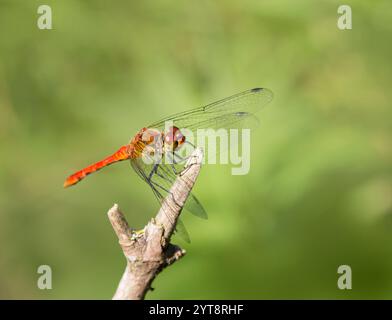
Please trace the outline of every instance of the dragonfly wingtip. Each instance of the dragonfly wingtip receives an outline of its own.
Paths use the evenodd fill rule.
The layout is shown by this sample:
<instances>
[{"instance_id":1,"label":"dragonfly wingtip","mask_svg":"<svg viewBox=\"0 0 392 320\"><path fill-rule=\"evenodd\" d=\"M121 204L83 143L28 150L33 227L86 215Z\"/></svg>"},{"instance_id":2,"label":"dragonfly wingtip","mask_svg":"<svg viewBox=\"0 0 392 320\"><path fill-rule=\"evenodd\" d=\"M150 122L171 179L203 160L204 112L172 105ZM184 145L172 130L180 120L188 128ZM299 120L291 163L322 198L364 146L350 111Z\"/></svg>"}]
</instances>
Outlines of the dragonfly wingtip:
<instances>
[{"instance_id":1,"label":"dragonfly wingtip","mask_svg":"<svg viewBox=\"0 0 392 320\"><path fill-rule=\"evenodd\" d=\"M263 88L259 87L257 87L250 90L253 92L259 92L263 90Z\"/></svg>"},{"instance_id":2,"label":"dragonfly wingtip","mask_svg":"<svg viewBox=\"0 0 392 320\"><path fill-rule=\"evenodd\" d=\"M267 88L257 87L250 90L250 91L255 93L260 92L264 91L263 92L263 95L264 93L269 101L272 100L274 94L273 93L270 89Z\"/></svg>"}]
</instances>

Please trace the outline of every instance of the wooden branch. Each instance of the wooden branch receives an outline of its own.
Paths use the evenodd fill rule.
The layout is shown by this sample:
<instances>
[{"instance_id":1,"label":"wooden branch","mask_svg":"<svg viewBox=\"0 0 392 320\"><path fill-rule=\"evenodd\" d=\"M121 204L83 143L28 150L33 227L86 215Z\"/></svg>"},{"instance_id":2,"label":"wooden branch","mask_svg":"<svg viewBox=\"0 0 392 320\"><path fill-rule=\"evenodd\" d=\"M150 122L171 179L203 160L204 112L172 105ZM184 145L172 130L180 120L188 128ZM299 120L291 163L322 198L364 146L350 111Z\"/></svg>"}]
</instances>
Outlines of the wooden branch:
<instances>
[{"instance_id":1,"label":"wooden branch","mask_svg":"<svg viewBox=\"0 0 392 320\"><path fill-rule=\"evenodd\" d=\"M119 240L120 245L127 260L127 265L116 292L113 299L118 300L139 300L143 299L150 288L153 280L164 268L170 265L185 255L185 251L179 247L170 243L170 239L175 229L176 223L188 196L197 178L200 171L203 154L201 149L196 149L188 160L183 171L179 175L170 190L169 195L165 198L157 215L145 227L142 232L131 230L122 212L116 203L108 212L108 216L114 230Z\"/></svg>"}]
</instances>

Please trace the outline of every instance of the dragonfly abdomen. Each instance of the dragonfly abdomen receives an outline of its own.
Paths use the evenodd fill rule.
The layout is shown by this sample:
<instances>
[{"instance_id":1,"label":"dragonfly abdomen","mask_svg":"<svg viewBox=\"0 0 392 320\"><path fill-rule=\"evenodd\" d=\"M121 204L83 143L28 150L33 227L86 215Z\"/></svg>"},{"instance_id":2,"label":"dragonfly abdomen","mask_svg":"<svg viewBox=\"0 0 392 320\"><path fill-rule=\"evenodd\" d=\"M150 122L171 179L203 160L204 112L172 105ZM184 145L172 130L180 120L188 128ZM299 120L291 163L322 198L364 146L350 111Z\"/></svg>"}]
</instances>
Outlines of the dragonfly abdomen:
<instances>
[{"instance_id":1,"label":"dragonfly abdomen","mask_svg":"<svg viewBox=\"0 0 392 320\"><path fill-rule=\"evenodd\" d=\"M128 159L130 158L129 146L122 146L120 149L110 156L100 161L81 170L69 176L64 183L64 187L68 187L77 183L88 175L99 170L104 167L116 162Z\"/></svg>"}]
</instances>

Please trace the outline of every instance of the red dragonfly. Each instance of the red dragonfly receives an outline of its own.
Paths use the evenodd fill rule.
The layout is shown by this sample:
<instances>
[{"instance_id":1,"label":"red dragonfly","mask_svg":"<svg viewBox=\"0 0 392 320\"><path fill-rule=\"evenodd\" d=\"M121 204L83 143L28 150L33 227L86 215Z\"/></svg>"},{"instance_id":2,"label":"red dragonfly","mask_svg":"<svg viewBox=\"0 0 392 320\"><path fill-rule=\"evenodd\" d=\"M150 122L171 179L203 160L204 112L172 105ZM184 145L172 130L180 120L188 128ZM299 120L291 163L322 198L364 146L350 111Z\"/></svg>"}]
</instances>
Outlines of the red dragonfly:
<instances>
[{"instance_id":1,"label":"red dragonfly","mask_svg":"<svg viewBox=\"0 0 392 320\"><path fill-rule=\"evenodd\" d=\"M272 100L273 95L270 90L263 88L254 88L226 98L205 106L172 115L141 129L132 139L129 143L123 146L113 154L108 157L69 176L64 183L64 188L74 185L90 174L114 163L125 160L130 160L132 167L143 180L150 186L158 200L162 201L167 194L177 175L182 158L178 153L183 145L189 143L184 129L195 131L199 129L231 129L249 127L249 120L256 120L254 114ZM195 215L206 219L207 215L205 209L194 195L191 193L184 207ZM189 236L179 220L176 226L182 230L182 236L189 241ZM163 160L169 153L173 161L169 163ZM146 156L151 158L146 162ZM167 127L169 121L171 126Z\"/></svg>"}]
</instances>

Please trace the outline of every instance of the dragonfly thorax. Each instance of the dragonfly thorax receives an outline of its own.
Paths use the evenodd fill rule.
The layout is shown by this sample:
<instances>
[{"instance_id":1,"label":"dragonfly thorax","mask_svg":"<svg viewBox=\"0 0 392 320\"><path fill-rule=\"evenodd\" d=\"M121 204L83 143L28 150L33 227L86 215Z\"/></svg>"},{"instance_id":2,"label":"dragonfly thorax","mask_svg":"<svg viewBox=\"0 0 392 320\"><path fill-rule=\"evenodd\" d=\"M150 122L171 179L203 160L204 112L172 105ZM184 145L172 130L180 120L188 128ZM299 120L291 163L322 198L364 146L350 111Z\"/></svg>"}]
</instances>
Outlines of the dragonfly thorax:
<instances>
[{"instance_id":1,"label":"dragonfly thorax","mask_svg":"<svg viewBox=\"0 0 392 320\"><path fill-rule=\"evenodd\" d=\"M143 128L141 131L139 144L141 147L140 151L142 156L147 157L161 157L164 149L162 133L160 130L151 128Z\"/></svg>"}]
</instances>

